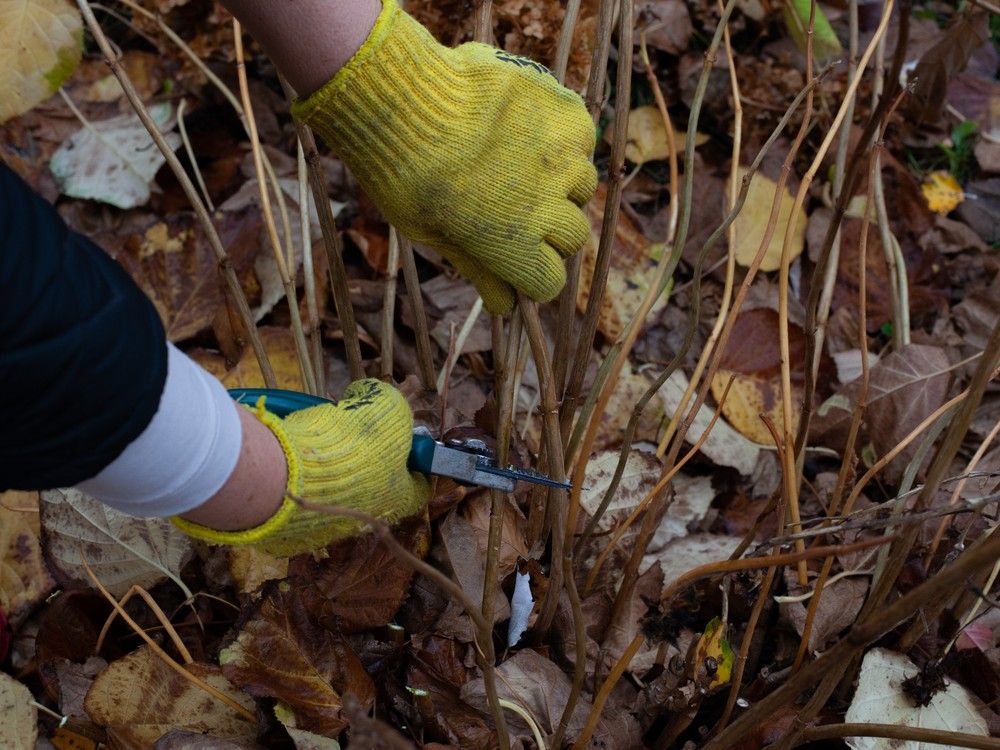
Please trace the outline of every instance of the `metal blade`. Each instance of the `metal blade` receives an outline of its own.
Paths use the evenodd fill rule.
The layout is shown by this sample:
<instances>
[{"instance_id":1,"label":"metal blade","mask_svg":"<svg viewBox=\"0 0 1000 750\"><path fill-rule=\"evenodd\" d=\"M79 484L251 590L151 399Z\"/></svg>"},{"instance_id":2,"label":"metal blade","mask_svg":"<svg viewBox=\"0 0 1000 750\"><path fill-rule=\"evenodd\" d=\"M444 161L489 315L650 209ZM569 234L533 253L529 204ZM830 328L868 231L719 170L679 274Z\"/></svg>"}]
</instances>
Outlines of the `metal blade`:
<instances>
[{"instance_id":1,"label":"metal blade","mask_svg":"<svg viewBox=\"0 0 1000 750\"><path fill-rule=\"evenodd\" d=\"M524 469L511 466L506 468L500 467L486 461L481 461L477 466L478 470L487 473L510 478L516 481L523 481L550 487L569 490L573 485L569 482L560 482L538 472L528 469Z\"/></svg>"}]
</instances>

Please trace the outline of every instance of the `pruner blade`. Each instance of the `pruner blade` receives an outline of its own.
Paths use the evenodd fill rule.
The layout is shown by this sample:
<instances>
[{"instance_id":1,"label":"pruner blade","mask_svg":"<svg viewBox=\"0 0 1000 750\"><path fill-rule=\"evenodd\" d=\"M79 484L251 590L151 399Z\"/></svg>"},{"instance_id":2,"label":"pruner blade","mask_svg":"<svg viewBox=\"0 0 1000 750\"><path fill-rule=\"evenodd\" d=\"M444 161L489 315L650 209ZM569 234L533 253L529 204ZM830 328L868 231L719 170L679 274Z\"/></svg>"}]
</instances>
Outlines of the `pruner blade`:
<instances>
[{"instance_id":1,"label":"pruner blade","mask_svg":"<svg viewBox=\"0 0 1000 750\"><path fill-rule=\"evenodd\" d=\"M471 439L442 442L435 440L426 427L418 427L414 429L413 440L408 466L414 471L448 477L462 483L493 488L508 492L513 491L516 481L523 481L556 488L571 489L571 483L558 481L538 472L513 466L501 467L483 441Z\"/></svg>"}]
</instances>

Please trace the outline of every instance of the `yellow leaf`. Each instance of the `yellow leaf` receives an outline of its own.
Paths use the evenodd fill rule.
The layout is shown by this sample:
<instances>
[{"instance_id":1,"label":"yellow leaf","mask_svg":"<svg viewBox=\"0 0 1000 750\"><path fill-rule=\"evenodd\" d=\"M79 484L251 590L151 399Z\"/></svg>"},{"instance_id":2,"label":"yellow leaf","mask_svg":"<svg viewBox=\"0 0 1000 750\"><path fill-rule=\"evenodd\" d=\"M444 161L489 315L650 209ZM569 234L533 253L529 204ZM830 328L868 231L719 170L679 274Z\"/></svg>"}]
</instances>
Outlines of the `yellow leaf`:
<instances>
[{"instance_id":1,"label":"yellow leaf","mask_svg":"<svg viewBox=\"0 0 1000 750\"><path fill-rule=\"evenodd\" d=\"M0 606L15 629L35 606L41 602L56 585L49 573L43 555L39 538L38 492L9 491L0 494Z\"/></svg>"},{"instance_id":2,"label":"yellow leaf","mask_svg":"<svg viewBox=\"0 0 1000 750\"><path fill-rule=\"evenodd\" d=\"M955 178L948 172L944 170L939 170L930 173L926 176L921 189L930 210L941 215L946 215L957 207L965 198L964 192Z\"/></svg>"},{"instance_id":3,"label":"yellow leaf","mask_svg":"<svg viewBox=\"0 0 1000 750\"><path fill-rule=\"evenodd\" d=\"M213 737L244 741L255 740L257 732L256 723L248 720L244 715L172 669L147 646L142 647L113 662L99 674L89 689L84 702L85 711L95 723L111 731L119 742L115 746L150 747L163 735L175 729L182 729ZM185 666L185 670L213 687L252 714L255 708L253 699L233 686L222 674L218 666L194 662Z\"/></svg>"},{"instance_id":4,"label":"yellow leaf","mask_svg":"<svg viewBox=\"0 0 1000 750\"><path fill-rule=\"evenodd\" d=\"M258 328L262 341L276 375L278 388L301 391L304 389L292 335L288 329L267 326ZM221 354L202 349L193 350L188 354L199 364L222 381L227 388L247 388L266 387L252 347L248 345L236 365L227 370L225 360Z\"/></svg>"},{"instance_id":5,"label":"yellow leaf","mask_svg":"<svg viewBox=\"0 0 1000 750\"><path fill-rule=\"evenodd\" d=\"M714 688L729 682L733 668L734 655L728 643L724 637L726 628L717 616L709 622L700 638L695 651L693 666L694 679L699 682L708 681L708 688Z\"/></svg>"},{"instance_id":6,"label":"yellow leaf","mask_svg":"<svg viewBox=\"0 0 1000 750\"><path fill-rule=\"evenodd\" d=\"M25 112L49 97L68 79L81 59L83 38L82 21L74 3L63 0L0 0L0 84L0 123Z\"/></svg>"},{"instance_id":7,"label":"yellow leaf","mask_svg":"<svg viewBox=\"0 0 1000 750\"><path fill-rule=\"evenodd\" d=\"M721 398L730 377L734 375L734 380L722 409L724 417L735 429L754 442L771 446L775 442L760 415L767 415L780 432L784 425L779 378L765 378L760 376L742 374L720 369L713 378L711 385L712 395L717 401ZM797 430L801 409L800 405L801 393L792 393L792 435Z\"/></svg>"},{"instance_id":8,"label":"yellow leaf","mask_svg":"<svg viewBox=\"0 0 1000 750\"><path fill-rule=\"evenodd\" d=\"M743 209L733 223L736 260L741 266L749 267L757 252L764 235L778 184L757 172L753 177ZM787 189L780 195L780 207L775 229L766 250L760 267L760 271L773 271L780 268L783 243L794 205L794 199ZM807 219L805 211L800 207L795 216L789 251L791 262L803 251ZM740 166L737 179L742 180L747 170Z\"/></svg>"},{"instance_id":9,"label":"yellow leaf","mask_svg":"<svg viewBox=\"0 0 1000 750\"><path fill-rule=\"evenodd\" d=\"M633 109L629 114L625 152L626 159L635 164L642 164L649 161L669 159L669 144L667 132L658 108L649 104ZM675 144L678 154L682 154L685 146L686 132L675 129ZM701 133L696 133L695 144L699 146L707 142L709 137ZM605 130L606 137L610 140L611 130Z\"/></svg>"}]
</instances>

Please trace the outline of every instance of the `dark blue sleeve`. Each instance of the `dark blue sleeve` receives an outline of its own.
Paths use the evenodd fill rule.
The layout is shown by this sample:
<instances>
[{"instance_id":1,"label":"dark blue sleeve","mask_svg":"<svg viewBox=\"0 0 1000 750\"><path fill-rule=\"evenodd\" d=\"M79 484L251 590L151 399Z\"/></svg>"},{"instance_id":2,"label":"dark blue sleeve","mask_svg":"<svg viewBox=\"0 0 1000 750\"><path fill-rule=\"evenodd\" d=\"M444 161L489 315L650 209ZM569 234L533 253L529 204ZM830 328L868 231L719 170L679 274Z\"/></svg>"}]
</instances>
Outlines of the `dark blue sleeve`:
<instances>
[{"instance_id":1,"label":"dark blue sleeve","mask_svg":"<svg viewBox=\"0 0 1000 750\"><path fill-rule=\"evenodd\" d=\"M16 174L0 161L0 489L39 489L68 486L96 475L142 432L156 412L166 376L166 343L163 327L155 308L120 266L90 240L70 230L51 205L35 194Z\"/></svg>"}]
</instances>

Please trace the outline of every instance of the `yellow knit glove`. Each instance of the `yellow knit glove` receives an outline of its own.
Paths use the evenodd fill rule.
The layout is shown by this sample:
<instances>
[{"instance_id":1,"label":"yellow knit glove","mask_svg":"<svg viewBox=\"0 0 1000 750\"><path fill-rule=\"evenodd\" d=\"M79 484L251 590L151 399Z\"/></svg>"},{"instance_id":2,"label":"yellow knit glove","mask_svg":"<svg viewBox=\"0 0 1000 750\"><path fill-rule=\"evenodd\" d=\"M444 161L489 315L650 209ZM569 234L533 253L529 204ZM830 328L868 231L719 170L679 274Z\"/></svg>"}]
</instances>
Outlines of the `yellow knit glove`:
<instances>
[{"instance_id":1,"label":"yellow knit glove","mask_svg":"<svg viewBox=\"0 0 1000 750\"><path fill-rule=\"evenodd\" d=\"M324 404L295 412L282 419L266 411L263 398L253 412L276 435L285 452L288 468L287 493L314 502L356 509L391 523L419 512L428 501L428 482L406 470L412 439L412 412L400 391L373 378L351 383L339 404ZM363 532L365 525L352 519L303 510L287 497L279 510L264 524L244 531L221 531L175 517L172 521L189 535L215 544L252 545L273 555L290 555L317 549L334 541Z\"/></svg>"},{"instance_id":2,"label":"yellow knit glove","mask_svg":"<svg viewBox=\"0 0 1000 750\"><path fill-rule=\"evenodd\" d=\"M383 9L367 41L341 70L317 92L296 104L293 111L333 147L389 221L410 238L438 250L475 284L489 312L510 311L516 289L541 302L555 298L566 280L562 259L580 250L591 228L580 207L593 196L598 179L591 161L596 131L579 95L561 86L543 66L483 44L469 43L453 49L442 46L393 0L383 0Z\"/></svg>"}]
</instances>

